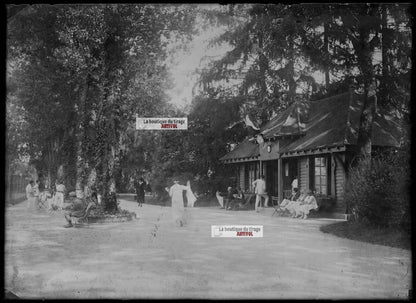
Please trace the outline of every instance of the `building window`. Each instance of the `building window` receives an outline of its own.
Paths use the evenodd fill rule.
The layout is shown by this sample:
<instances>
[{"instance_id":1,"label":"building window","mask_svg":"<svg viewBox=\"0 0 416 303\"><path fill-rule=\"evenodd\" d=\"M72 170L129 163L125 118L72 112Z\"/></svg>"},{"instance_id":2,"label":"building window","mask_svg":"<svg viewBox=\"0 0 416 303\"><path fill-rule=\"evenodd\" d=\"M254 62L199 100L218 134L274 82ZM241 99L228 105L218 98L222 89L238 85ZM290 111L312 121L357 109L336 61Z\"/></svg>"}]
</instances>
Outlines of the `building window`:
<instances>
[{"instance_id":1,"label":"building window","mask_svg":"<svg viewBox=\"0 0 416 303\"><path fill-rule=\"evenodd\" d=\"M325 195L329 194L328 193L327 188L328 190L328 180L327 176L328 176L327 162L325 157L316 157L314 160L314 171L315 191L318 193Z\"/></svg>"}]
</instances>

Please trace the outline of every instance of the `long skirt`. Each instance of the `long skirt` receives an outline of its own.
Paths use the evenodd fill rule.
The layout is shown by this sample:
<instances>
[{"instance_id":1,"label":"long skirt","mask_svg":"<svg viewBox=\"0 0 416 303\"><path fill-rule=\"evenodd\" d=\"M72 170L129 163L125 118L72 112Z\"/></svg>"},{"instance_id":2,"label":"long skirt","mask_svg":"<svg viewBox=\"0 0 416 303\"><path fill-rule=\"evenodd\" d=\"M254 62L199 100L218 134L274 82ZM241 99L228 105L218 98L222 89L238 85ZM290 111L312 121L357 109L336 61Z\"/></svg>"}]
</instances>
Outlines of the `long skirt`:
<instances>
[{"instance_id":1,"label":"long skirt","mask_svg":"<svg viewBox=\"0 0 416 303\"><path fill-rule=\"evenodd\" d=\"M172 218L174 222L178 225L182 226L183 225L186 223L184 210L185 212L183 201L179 200L176 200L172 199Z\"/></svg>"},{"instance_id":2,"label":"long skirt","mask_svg":"<svg viewBox=\"0 0 416 303\"><path fill-rule=\"evenodd\" d=\"M311 210L319 208L316 206L318 205L308 204L303 204L305 205L300 205L298 209L298 211L302 212L303 214L307 215L309 214Z\"/></svg>"},{"instance_id":3,"label":"long skirt","mask_svg":"<svg viewBox=\"0 0 416 303\"><path fill-rule=\"evenodd\" d=\"M63 208L64 202L64 196L62 192L56 192L54 199L54 204L61 209Z\"/></svg>"},{"instance_id":4,"label":"long skirt","mask_svg":"<svg viewBox=\"0 0 416 303\"><path fill-rule=\"evenodd\" d=\"M298 213L299 209L300 205L301 206L300 202L295 201L291 201L286 205L285 209L286 209L293 215Z\"/></svg>"},{"instance_id":5,"label":"long skirt","mask_svg":"<svg viewBox=\"0 0 416 303\"><path fill-rule=\"evenodd\" d=\"M28 201L27 208L30 210L35 210L37 205L35 205L36 203L36 197L28 197Z\"/></svg>"}]
</instances>

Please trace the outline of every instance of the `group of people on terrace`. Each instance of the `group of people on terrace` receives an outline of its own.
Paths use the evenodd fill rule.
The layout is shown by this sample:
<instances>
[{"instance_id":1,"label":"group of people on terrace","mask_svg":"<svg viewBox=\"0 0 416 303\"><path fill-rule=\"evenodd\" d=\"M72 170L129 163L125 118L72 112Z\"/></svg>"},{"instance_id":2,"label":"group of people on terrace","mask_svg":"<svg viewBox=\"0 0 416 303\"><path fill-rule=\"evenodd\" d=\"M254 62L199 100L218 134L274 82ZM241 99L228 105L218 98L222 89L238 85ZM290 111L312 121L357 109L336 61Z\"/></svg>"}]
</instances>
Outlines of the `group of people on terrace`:
<instances>
[{"instance_id":1,"label":"group of people on terrace","mask_svg":"<svg viewBox=\"0 0 416 303\"><path fill-rule=\"evenodd\" d=\"M294 218L301 218L306 219L310 213L310 211L318 209L318 205L312 190L307 190L303 189L300 193L298 186L298 180L296 176L292 183L292 193L291 197L282 201L276 210L281 214L288 213ZM235 188L229 186L226 193L217 192L217 197L223 209L230 210L238 210L249 209L250 199L246 199L244 194L240 187ZM263 174L261 177L252 182L256 198L254 207L256 212L259 212L262 207L263 201L264 199L264 207L268 207L269 203L269 196L266 190L266 184Z\"/></svg>"},{"instance_id":2,"label":"group of people on terrace","mask_svg":"<svg viewBox=\"0 0 416 303\"><path fill-rule=\"evenodd\" d=\"M227 188L227 192L223 193L217 192L217 197L220 197L220 201L222 201L222 207L220 208L227 210L248 210L249 205L249 201L247 201L245 196L243 192L240 187L234 188L230 186Z\"/></svg>"},{"instance_id":3,"label":"group of people on terrace","mask_svg":"<svg viewBox=\"0 0 416 303\"><path fill-rule=\"evenodd\" d=\"M303 190L299 193L298 188L295 188L290 199L284 199L280 205L278 209L281 213L288 212L294 218L299 218L306 219L308 216L311 210L315 210L319 208L315 197L313 196L313 192L310 190Z\"/></svg>"},{"instance_id":4,"label":"group of people on terrace","mask_svg":"<svg viewBox=\"0 0 416 303\"><path fill-rule=\"evenodd\" d=\"M217 197L219 200L222 206L221 208L227 210L248 210L250 206L250 196L245 196L243 192L239 186L235 189L233 187L229 186L226 193L217 192ZM255 207L256 212L259 212L261 205L261 200L265 199L264 203L264 207L267 207L269 198L266 191L266 184L263 175L261 177L253 182L254 191L256 196Z\"/></svg>"}]
</instances>

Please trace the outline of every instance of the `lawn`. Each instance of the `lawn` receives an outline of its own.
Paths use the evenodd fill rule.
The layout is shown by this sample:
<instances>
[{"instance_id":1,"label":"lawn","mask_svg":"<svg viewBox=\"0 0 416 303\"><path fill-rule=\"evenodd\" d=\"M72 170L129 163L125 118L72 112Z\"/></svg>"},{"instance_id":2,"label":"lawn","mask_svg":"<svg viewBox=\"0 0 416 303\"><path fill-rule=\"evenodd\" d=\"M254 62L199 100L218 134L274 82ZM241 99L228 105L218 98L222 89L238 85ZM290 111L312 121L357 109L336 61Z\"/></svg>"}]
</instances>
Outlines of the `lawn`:
<instances>
[{"instance_id":1,"label":"lawn","mask_svg":"<svg viewBox=\"0 0 416 303\"><path fill-rule=\"evenodd\" d=\"M410 250L411 244L411 240L409 235L403 231L395 229L389 228L382 228L371 226L367 224L361 223L355 223L348 221L344 222L339 222L332 224L320 227L320 230L325 233L329 233L343 238L365 242Z\"/></svg>"}]
</instances>

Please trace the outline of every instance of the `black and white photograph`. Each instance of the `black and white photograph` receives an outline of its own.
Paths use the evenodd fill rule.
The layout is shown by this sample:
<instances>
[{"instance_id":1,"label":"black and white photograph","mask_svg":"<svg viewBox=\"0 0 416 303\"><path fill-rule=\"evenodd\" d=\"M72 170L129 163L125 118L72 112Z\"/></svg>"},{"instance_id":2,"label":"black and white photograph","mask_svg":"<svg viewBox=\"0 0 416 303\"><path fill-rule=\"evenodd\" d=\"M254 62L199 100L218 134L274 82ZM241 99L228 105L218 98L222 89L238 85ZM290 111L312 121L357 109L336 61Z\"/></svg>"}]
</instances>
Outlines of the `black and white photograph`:
<instances>
[{"instance_id":1,"label":"black and white photograph","mask_svg":"<svg viewBox=\"0 0 416 303\"><path fill-rule=\"evenodd\" d=\"M5 128L4 299L106 299L305 300L393 299L408 300L413 298L410 189L411 185L411 119L413 8L410 3L96 3L62 3L26 4L9 2L3 6L7 14L5 44Z\"/></svg>"}]
</instances>

